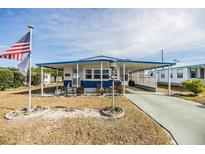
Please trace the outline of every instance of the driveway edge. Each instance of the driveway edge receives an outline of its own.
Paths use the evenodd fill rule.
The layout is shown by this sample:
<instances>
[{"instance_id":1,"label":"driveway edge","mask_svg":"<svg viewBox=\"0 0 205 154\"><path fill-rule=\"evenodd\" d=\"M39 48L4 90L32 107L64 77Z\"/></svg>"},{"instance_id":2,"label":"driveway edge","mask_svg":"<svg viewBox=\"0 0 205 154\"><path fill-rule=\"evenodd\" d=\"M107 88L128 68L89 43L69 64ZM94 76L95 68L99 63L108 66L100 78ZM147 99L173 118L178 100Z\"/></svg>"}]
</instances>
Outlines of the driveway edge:
<instances>
[{"instance_id":1,"label":"driveway edge","mask_svg":"<svg viewBox=\"0 0 205 154\"><path fill-rule=\"evenodd\" d=\"M141 108L138 106L128 98L127 97L126 95L125 95L128 100L134 105L142 111L152 119L164 129L167 134L169 134L169 137L170 135L172 139L171 142L172 143L176 144L174 145L179 145L174 137L170 131L160 123L154 118L151 116Z\"/></svg>"}]
</instances>

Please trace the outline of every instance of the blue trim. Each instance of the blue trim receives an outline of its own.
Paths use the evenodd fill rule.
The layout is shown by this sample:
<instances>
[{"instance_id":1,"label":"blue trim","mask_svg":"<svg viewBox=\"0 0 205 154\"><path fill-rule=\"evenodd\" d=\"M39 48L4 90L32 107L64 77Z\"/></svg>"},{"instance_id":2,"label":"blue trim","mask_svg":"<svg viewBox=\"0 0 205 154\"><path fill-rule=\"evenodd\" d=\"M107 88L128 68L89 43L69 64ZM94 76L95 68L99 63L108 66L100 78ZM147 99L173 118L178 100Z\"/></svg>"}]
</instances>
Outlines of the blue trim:
<instances>
[{"instance_id":1,"label":"blue trim","mask_svg":"<svg viewBox=\"0 0 205 154\"><path fill-rule=\"evenodd\" d=\"M95 80L97 81L91 81L81 80L81 86L83 86L85 88L98 88L96 87L101 85L101 81ZM103 81L103 87L106 88L110 88L108 87L112 86L112 80L108 80L110 81ZM121 85L121 81L117 80L116 82L115 80L115 84L116 86Z\"/></svg>"},{"instance_id":2,"label":"blue trim","mask_svg":"<svg viewBox=\"0 0 205 154\"><path fill-rule=\"evenodd\" d=\"M63 62L58 62L44 63L39 63L35 65L37 66L44 66L49 65L62 64L75 64L79 62L77 61L67 61Z\"/></svg>"},{"instance_id":3,"label":"blue trim","mask_svg":"<svg viewBox=\"0 0 205 154\"><path fill-rule=\"evenodd\" d=\"M67 86L69 83L72 88L72 80L64 80L64 87L68 87Z\"/></svg>"},{"instance_id":4,"label":"blue trim","mask_svg":"<svg viewBox=\"0 0 205 154\"><path fill-rule=\"evenodd\" d=\"M72 61L57 62L47 63L39 63L35 65L40 66L45 66L59 64L74 64L81 63L96 62L101 62L99 61L105 62L109 62L114 60L104 59L98 59L94 60L84 59L80 59L82 60ZM159 62L145 61L135 61L127 59L116 59L116 62L130 63L134 63L149 64L153 64L166 65L164 66L163 67L171 65L172 66L176 64L176 63L163 62ZM92 56L91 58L93 58Z\"/></svg>"},{"instance_id":5,"label":"blue trim","mask_svg":"<svg viewBox=\"0 0 205 154\"><path fill-rule=\"evenodd\" d=\"M97 58L101 58L102 61L104 57L105 58L108 58L114 60L120 60L120 58L111 57L109 56L108 56L101 55L92 57L81 59L78 61L85 60L91 60Z\"/></svg>"}]
</instances>

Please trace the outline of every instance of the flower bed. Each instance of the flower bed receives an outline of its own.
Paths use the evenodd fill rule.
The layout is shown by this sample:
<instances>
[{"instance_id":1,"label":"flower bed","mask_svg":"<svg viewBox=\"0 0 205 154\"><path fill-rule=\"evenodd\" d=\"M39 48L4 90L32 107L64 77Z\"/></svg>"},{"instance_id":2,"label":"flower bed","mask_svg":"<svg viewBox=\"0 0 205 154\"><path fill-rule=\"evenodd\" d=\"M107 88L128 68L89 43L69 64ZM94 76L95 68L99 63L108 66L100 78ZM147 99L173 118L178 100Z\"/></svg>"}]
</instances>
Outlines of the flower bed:
<instances>
[{"instance_id":1,"label":"flower bed","mask_svg":"<svg viewBox=\"0 0 205 154\"><path fill-rule=\"evenodd\" d=\"M124 116L124 110L123 109L119 107L115 107L114 109L111 107L106 107L102 109L101 112L102 115L113 118L120 118Z\"/></svg>"}]
</instances>

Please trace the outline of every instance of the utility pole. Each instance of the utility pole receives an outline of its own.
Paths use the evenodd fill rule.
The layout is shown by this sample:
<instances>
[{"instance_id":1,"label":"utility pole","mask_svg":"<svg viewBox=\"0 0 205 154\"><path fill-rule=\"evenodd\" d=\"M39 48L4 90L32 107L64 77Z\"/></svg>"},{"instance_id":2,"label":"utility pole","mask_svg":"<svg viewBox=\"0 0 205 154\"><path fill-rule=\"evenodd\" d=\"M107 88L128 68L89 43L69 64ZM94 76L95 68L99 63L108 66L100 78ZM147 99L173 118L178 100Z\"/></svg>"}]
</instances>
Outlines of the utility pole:
<instances>
[{"instance_id":1,"label":"utility pole","mask_svg":"<svg viewBox=\"0 0 205 154\"><path fill-rule=\"evenodd\" d=\"M164 62L164 52L162 48L161 53L162 62Z\"/></svg>"}]
</instances>

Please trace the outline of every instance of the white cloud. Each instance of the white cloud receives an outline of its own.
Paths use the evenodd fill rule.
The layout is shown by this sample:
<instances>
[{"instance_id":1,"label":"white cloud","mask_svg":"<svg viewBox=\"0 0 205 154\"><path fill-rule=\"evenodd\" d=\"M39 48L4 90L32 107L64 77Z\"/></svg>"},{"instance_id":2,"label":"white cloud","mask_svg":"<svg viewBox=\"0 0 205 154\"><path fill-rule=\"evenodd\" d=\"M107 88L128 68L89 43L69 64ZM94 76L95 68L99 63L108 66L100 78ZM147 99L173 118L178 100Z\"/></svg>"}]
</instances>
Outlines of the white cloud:
<instances>
[{"instance_id":1,"label":"white cloud","mask_svg":"<svg viewBox=\"0 0 205 154\"><path fill-rule=\"evenodd\" d=\"M157 53L161 50L189 42L196 41L205 38L205 34L203 16L205 12L203 9L116 9L90 10L88 9L84 10L80 9L76 10L70 9L58 10L43 11L41 12L41 16L36 16L41 23L39 27L40 34L38 34L40 40L43 41L51 42L55 45L61 45L65 46L63 53L67 53L75 51L77 56L96 54L104 54L112 56L125 57L142 57Z\"/></svg>"}]
</instances>

